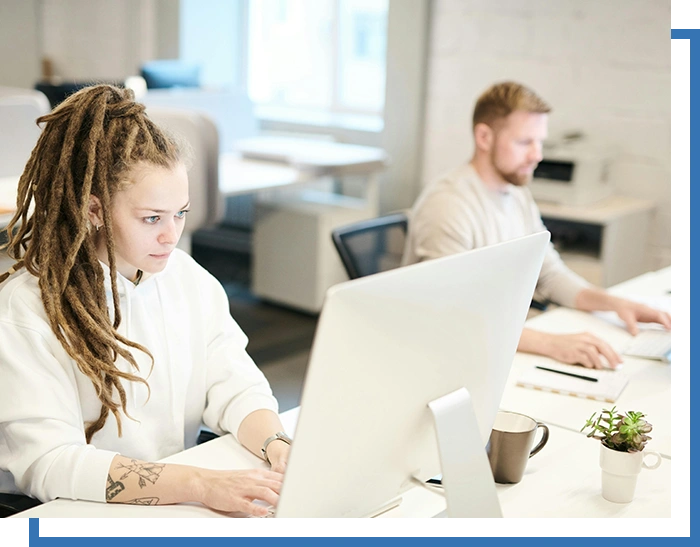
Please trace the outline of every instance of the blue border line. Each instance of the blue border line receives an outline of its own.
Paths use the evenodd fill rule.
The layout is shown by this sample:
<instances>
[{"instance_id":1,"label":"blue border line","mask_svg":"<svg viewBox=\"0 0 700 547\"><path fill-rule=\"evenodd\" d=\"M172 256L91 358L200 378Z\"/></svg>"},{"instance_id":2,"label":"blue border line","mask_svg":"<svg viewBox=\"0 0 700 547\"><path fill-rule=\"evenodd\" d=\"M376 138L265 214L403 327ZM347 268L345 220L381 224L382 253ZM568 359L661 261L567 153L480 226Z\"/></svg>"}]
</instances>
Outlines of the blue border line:
<instances>
[{"instance_id":1,"label":"blue border line","mask_svg":"<svg viewBox=\"0 0 700 547\"><path fill-rule=\"evenodd\" d=\"M502 543L516 541L559 547L564 540L567 546L583 546L590 547L591 542L610 544L619 544L621 538L594 538L590 537L572 538L514 538L422 537L355 538L294 537L269 538L270 541L280 542L283 546L325 547L330 544L344 546L354 545L360 541L369 545L381 543L382 547L389 545L414 546L437 543L463 546L466 542L475 543ZM217 537L129 538L119 537L97 538L87 537L43 538L39 536L39 519L33 518L29 519L29 547L63 546L78 547L94 547L97 539L101 547L123 547L126 540L130 546L168 545L170 547L191 546L203 541L208 545L231 547L234 541L236 547L260 547L268 538L250 537L239 538L231 537ZM658 546L659 538L634 538L635 545L654 547ZM192 519L199 525L207 519ZM689 538L673 538L680 541L689 540ZM468 521L465 520L465 530L468 530ZM494 520L494 527L498 526L498 522Z\"/></svg>"},{"instance_id":2,"label":"blue border line","mask_svg":"<svg viewBox=\"0 0 700 547\"><path fill-rule=\"evenodd\" d=\"M698 339L700 333L693 319L693 311L698 306L697 295L693 290L693 273L697 270L696 266L698 253L696 247L699 227L693 213L698 207L698 197L697 186L700 182L698 175L698 161L694 161L695 157L700 160L700 153L697 136L700 135L700 118L697 107L700 103L700 29L671 29L671 39L687 39L690 43L690 146L690 261L690 363L682 365L689 366L690 384L690 421L697 421L700 417L693 402L692 391L694 386L692 365L694 358L696 345L694 341ZM694 519L692 499L696 474L694 472L692 454L698 454L696 449L698 442L697 435L690 434L690 516L691 538Z\"/></svg>"}]
</instances>

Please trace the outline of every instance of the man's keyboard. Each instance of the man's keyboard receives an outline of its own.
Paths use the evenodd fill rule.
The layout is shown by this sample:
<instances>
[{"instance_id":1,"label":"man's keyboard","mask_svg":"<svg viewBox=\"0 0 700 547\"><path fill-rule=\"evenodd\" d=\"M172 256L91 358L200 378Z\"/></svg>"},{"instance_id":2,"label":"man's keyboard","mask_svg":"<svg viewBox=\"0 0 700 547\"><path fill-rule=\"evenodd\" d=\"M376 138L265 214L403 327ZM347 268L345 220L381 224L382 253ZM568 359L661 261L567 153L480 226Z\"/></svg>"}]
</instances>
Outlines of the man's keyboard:
<instances>
[{"instance_id":1,"label":"man's keyboard","mask_svg":"<svg viewBox=\"0 0 700 547\"><path fill-rule=\"evenodd\" d=\"M671 333L667 331L648 329L650 330L642 330L633 339L623 352L625 355L650 359L654 359L669 362L671 353Z\"/></svg>"}]
</instances>

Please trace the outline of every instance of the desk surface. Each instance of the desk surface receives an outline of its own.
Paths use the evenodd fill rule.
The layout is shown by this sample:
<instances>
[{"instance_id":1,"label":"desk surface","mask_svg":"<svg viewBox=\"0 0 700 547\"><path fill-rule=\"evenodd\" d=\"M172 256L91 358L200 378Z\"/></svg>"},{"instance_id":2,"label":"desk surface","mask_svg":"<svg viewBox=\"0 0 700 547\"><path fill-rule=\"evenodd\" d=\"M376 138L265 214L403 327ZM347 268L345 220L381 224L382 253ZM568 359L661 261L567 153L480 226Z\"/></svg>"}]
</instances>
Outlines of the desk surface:
<instances>
[{"instance_id":1,"label":"desk surface","mask_svg":"<svg viewBox=\"0 0 700 547\"><path fill-rule=\"evenodd\" d=\"M269 189L278 188L290 185L302 183L308 180L304 173L292 167L267 161L259 161L241 158L239 154L231 153L225 153L220 156L219 163L219 188L223 195L228 196L247 194Z\"/></svg>"},{"instance_id":2,"label":"desk surface","mask_svg":"<svg viewBox=\"0 0 700 547\"><path fill-rule=\"evenodd\" d=\"M622 407L632 406L646 412L655 429L649 448L666 454L657 470L643 470L639 477L635 499L630 504L616 504L603 499L600 490L599 443L578 432L587 417L600 410L605 403L531 390L516 386L518 371L543 357L518 354L500 407L530 415L550 425L550 439L544 449L530 460L523 480L515 485L496 485L504 517L671 517L671 416L670 366L650 361L627 359L624 370L632 379L617 404ZM56 500L17 515L23 517L217 517L236 516L217 513L197 504L151 507L108 504L66 500ZM217 469L256 468L265 465L229 435L174 455L161 461ZM612 343L627 335L623 330L595 316L558 308L530 320L528 326L554 331L589 330L604 337ZM383 517L416 517L433 516L444 509L444 499L440 490L418 486L405 493L401 505ZM651 296L665 294L670 287L671 273L669 269L646 274L613 289L617 294ZM299 409L294 409L281 415L286 430L293 432Z\"/></svg>"},{"instance_id":3,"label":"desk surface","mask_svg":"<svg viewBox=\"0 0 700 547\"><path fill-rule=\"evenodd\" d=\"M671 462L665 458L657 470L643 470L639 477L635 499L630 504L618 504L606 501L600 493L601 475L598 463L599 443L574 432L552 425L548 443L542 451L531 459L522 482L512 485L496 485L504 517L514 518L529 517L671 517ZM170 506L150 507L65 500L56 500L16 515L20 517L115 517L188 518L241 516L212 511L198 504L182 504ZM236 468L262 468L262 462L244 449L230 435L209 442L162 460L169 463L186 464L215 469ZM413 517L430 517L445 509L444 498L440 489L415 487L404 494L400 507L383 514L382 518ZM298 414L296 409L281 415L286 428L292 432Z\"/></svg>"},{"instance_id":4,"label":"desk surface","mask_svg":"<svg viewBox=\"0 0 700 547\"><path fill-rule=\"evenodd\" d=\"M654 201L623 196L611 196L596 203L583 206L569 206L543 201L536 201L542 217L602 225L606 225L615 220L628 215L651 210L655 207Z\"/></svg>"},{"instance_id":5,"label":"desk surface","mask_svg":"<svg viewBox=\"0 0 700 547\"><path fill-rule=\"evenodd\" d=\"M644 412L654 427L649 447L667 456L671 456L671 364L623 356L624 362L623 372L630 377L630 382L614 405L623 410L638 410ZM553 393L549 393L516 386L516 382L524 370L535 365L554 361L541 356L518 353L514 361L501 404L502 408L527 414L539 420L575 431L579 431L589 416L603 408L610 408L613 404ZM618 350L622 348L631 340L631 336L626 330L595 315L565 308L559 308L535 317L527 322L527 327L548 332L569 333L588 331L607 341ZM649 298L666 296L671 284L671 269L667 268L658 272L650 272L613 288L611 292L623 296L632 297L637 296Z\"/></svg>"},{"instance_id":6,"label":"desk surface","mask_svg":"<svg viewBox=\"0 0 700 547\"><path fill-rule=\"evenodd\" d=\"M219 187L222 193L227 196L238 195L303 183L325 176L364 175L368 176L375 175L384 169L389 161L385 151L379 148L309 139L261 136L236 141L236 152L221 154L219 164Z\"/></svg>"},{"instance_id":7,"label":"desk surface","mask_svg":"<svg viewBox=\"0 0 700 547\"><path fill-rule=\"evenodd\" d=\"M244 157L248 159L258 159L279 162L299 169L312 170L323 170L354 169L365 173L382 169L386 166L388 159L386 152L380 148L364 146L320 140L269 136L260 136L237 140L234 147Z\"/></svg>"}]
</instances>

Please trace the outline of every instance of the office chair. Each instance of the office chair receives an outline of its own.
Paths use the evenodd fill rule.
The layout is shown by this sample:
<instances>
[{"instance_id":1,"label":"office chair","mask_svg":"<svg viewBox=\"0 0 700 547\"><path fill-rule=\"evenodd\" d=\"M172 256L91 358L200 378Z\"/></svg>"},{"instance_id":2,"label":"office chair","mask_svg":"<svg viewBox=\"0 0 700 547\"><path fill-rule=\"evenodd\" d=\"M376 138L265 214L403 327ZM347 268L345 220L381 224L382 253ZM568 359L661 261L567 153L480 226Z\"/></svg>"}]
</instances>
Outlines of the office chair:
<instances>
[{"instance_id":1,"label":"office chair","mask_svg":"<svg viewBox=\"0 0 700 547\"><path fill-rule=\"evenodd\" d=\"M20 494L0 493L0 518L6 518L20 512L42 504L39 500Z\"/></svg>"},{"instance_id":2,"label":"office chair","mask_svg":"<svg viewBox=\"0 0 700 547\"><path fill-rule=\"evenodd\" d=\"M335 229L332 233L332 239L350 279L354 279L394 268L399 266L402 258L405 238L408 222L407 215L403 213L396 213L348 225ZM535 314L547 310L549 302L543 299L538 300L533 298L530 305Z\"/></svg>"},{"instance_id":3,"label":"office chair","mask_svg":"<svg viewBox=\"0 0 700 547\"><path fill-rule=\"evenodd\" d=\"M124 80L109 80L101 80L73 81L58 83L51 83L40 81L34 85L34 89L42 93L47 97L52 110L67 98L81 89L102 83L120 87L124 87Z\"/></svg>"},{"instance_id":4,"label":"office chair","mask_svg":"<svg viewBox=\"0 0 700 547\"><path fill-rule=\"evenodd\" d=\"M408 222L407 215L401 212L359 222L337 228L332 231L332 240L340 256L341 260L350 279L354 279L398 267L401 261Z\"/></svg>"}]
</instances>

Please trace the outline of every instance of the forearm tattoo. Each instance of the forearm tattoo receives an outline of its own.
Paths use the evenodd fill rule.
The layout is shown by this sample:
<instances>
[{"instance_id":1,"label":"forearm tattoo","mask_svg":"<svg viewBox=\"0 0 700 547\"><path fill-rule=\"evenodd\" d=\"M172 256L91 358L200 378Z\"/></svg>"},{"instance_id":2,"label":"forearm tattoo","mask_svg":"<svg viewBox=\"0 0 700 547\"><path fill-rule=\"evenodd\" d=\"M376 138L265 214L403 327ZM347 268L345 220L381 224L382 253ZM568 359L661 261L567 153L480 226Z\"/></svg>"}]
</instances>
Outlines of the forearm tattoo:
<instances>
[{"instance_id":1,"label":"forearm tattoo","mask_svg":"<svg viewBox=\"0 0 700 547\"><path fill-rule=\"evenodd\" d=\"M138 484L140 488L146 487L148 483L155 484L159 478L165 464L161 464L148 462L142 462L132 459L130 465L117 464L117 469L124 469L126 470L119 479L121 481L125 479L132 474L136 474L139 478Z\"/></svg>"},{"instance_id":2,"label":"forearm tattoo","mask_svg":"<svg viewBox=\"0 0 700 547\"><path fill-rule=\"evenodd\" d=\"M157 505L159 502L159 498L155 497L145 497L143 498L139 498L133 499L123 503L129 504L140 505Z\"/></svg>"},{"instance_id":3,"label":"forearm tattoo","mask_svg":"<svg viewBox=\"0 0 700 547\"><path fill-rule=\"evenodd\" d=\"M108 479L108 485L106 489L106 500L109 501L113 499L117 495L125 489L124 483L117 481L116 483L108 473L107 481Z\"/></svg>"},{"instance_id":4,"label":"forearm tattoo","mask_svg":"<svg viewBox=\"0 0 700 547\"><path fill-rule=\"evenodd\" d=\"M121 476L115 481L109 473L107 479L108 483L106 489L106 500L110 501L126 489L124 481L132 474L138 476L138 484L140 488L145 488L149 483L153 485L157 482L166 464L146 462L142 462L132 459L130 464L126 465L119 463L114 468L124 470ZM160 499L156 497L142 497L123 502L123 503L139 505L157 505Z\"/></svg>"}]
</instances>

